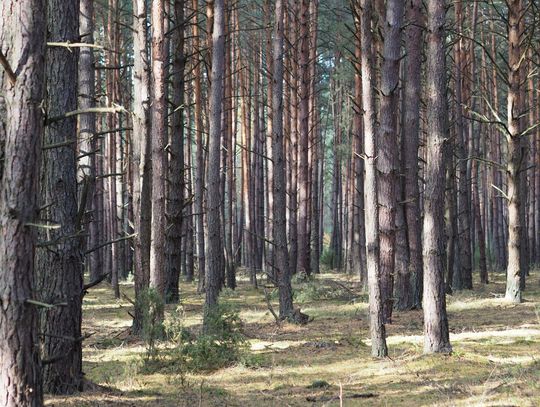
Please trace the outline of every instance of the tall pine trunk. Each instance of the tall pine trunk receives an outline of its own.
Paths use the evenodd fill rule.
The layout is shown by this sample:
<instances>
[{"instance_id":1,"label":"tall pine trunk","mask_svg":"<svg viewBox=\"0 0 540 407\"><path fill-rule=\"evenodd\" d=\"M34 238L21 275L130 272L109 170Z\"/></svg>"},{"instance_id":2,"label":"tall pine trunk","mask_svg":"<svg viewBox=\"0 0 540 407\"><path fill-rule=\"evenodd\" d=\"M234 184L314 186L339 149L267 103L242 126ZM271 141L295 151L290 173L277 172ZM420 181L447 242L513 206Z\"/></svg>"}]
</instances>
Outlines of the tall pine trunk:
<instances>
[{"instance_id":1,"label":"tall pine trunk","mask_svg":"<svg viewBox=\"0 0 540 407\"><path fill-rule=\"evenodd\" d=\"M223 203L220 191L220 163L221 135L224 71L225 45L224 18L225 20L224 0L214 0L214 22L212 36L212 58L209 118L208 168L207 199L207 255L205 280L206 284L205 315L204 325L205 329L209 329L208 320L209 313L217 304L224 264L221 237L221 221L220 217L221 211L220 207Z\"/></svg>"},{"instance_id":2,"label":"tall pine trunk","mask_svg":"<svg viewBox=\"0 0 540 407\"><path fill-rule=\"evenodd\" d=\"M36 252L36 263L38 274L38 288L43 302L52 304L66 302L66 306L42 310L40 321L42 340L42 359L52 360L43 367L43 383L45 392L60 394L71 393L82 390L83 381L82 368L82 340L81 335L83 283L82 232L81 217L78 206L77 169L77 153L73 145L56 148L45 148L43 153L41 179L41 191L42 205L48 206L39 215L61 226L57 229L44 229L40 235L41 240L49 243ZM66 113L77 110L78 52L62 47L49 47L47 51L47 88L48 124L45 131L44 145L48 146L77 138L77 117L63 117ZM48 42L76 42L79 35L79 1L48 1Z\"/></svg>"},{"instance_id":3,"label":"tall pine trunk","mask_svg":"<svg viewBox=\"0 0 540 407\"><path fill-rule=\"evenodd\" d=\"M32 255L36 242L35 228L30 224L38 222L39 165L42 145L44 117L41 104L45 96L45 53L46 35L45 2L41 0L28 0L20 1L8 0L0 3L0 44L10 48L6 58L12 69L17 69L17 77L10 77L4 69L0 70L0 142L5 158L0 163L0 251L0 362L0 404L4 407L42 407L43 400L40 353L38 335L38 317L37 308L25 302L36 294L34 282L34 259Z\"/></svg>"},{"instance_id":4,"label":"tall pine trunk","mask_svg":"<svg viewBox=\"0 0 540 407\"><path fill-rule=\"evenodd\" d=\"M370 332L372 341L371 352L374 357L386 357L388 353L386 342L380 274L378 208L377 195L378 185L376 165L376 159L378 151L376 132L376 118L374 89L373 85L375 80L372 24L372 7L371 0L360 0L361 14L361 42L362 54L361 63L362 85L362 103L364 111L364 137L365 165L365 180L364 187L365 209L366 245L369 299Z\"/></svg>"},{"instance_id":5,"label":"tall pine trunk","mask_svg":"<svg viewBox=\"0 0 540 407\"><path fill-rule=\"evenodd\" d=\"M445 38L446 0L429 0L427 18L427 124L430 130L427 140L427 148L429 152L425 168L425 183L423 241L424 282L423 293L424 325L424 353L430 353L441 352L448 353L452 350L449 339L448 321L446 311L446 304L444 278L444 261L445 239L444 216L445 168L445 141L448 133L446 92L447 86L446 73Z\"/></svg>"}]
</instances>

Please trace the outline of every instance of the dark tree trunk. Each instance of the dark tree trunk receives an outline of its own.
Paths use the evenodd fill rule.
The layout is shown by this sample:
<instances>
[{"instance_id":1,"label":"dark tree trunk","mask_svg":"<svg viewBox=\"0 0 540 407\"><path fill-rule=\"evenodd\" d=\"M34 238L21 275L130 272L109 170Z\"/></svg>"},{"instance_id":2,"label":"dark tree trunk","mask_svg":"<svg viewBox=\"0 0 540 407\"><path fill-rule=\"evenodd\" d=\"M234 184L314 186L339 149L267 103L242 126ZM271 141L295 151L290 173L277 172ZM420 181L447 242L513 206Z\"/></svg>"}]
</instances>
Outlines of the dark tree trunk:
<instances>
[{"instance_id":1,"label":"dark tree trunk","mask_svg":"<svg viewBox=\"0 0 540 407\"><path fill-rule=\"evenodd\" d=\"M272 58L273 56L272 101L272 127L273 131L272 144L273 186L272 185L274 199L273 212L273 233L275 264L279 293L279 314L281 318L285 318L293 313L293 303L287 243L286 218L287 211L286 202L286 184L283 127L283 79L284 65L283 61L284 47L284 13L283 0L276 0L275 7L274 34Z\"/></svg>"},{"instance_id":2,"label":"dark tree trunk","mask_svg":"<svg viewBox=\"0 0 540 407\"><path fill-rule=\"evenodd\" d=\"M304 272L309 275L311 272L309 258L308 216L309 200L309 169L308 165L309 131L309 64L309 1L302 0L300 8L300 27L299 94L299 125L298 154L299 158L298 169L298 208L297 229L298 243L297 272Z\"/></svg>"},{"instance_id":3,"label":"dark tree trunk","mask_svg":"<svg viewBox=\"0 0 540 407\"><path fill-rule=\"evenodd\" d=\"M41 0L9 1L0 3L0 43L10 52L5 56L10 66L18 71L14 84L4 69L0 69L0 146L4 153L4 160L0 161L0 249L0 362L0 406L5 407L41 407L43 403L39 341L38 336L38 315L36 307L25 302L35 296L33 251L36 241L35 229L29 224L38 222L38 195L39 167L42 144L44 119L41 104L45 96L45 51L46 37L45 2Z\"/></svg>"},{"instance_id":4,"label":"dark tree trunk","mask_svg":"<svg viewBox=\"0 0 540 407\"><path fill-rule=\"evenodd\" d=\"M420 210L420 196L418 174L419 169L418 162L419 137L420 125L422 41L423 35L422 22L422 0L415 0L407 3L406 9L408 24L406 30L406 68L404 90L404 98L403 147L403 164L405 181L404 186L405 217L409 250L409 268L408 275L413 295L409 296L410 301L401 301L400 295L406 295L402 290L398 299L399 309L406 309L411 307L420 308L422 301L422 267L421 217Z\"/></svg>"},{"instance_id":5,"label":"dark tree trunk","mask_svg":"<svg viewBox=\"0 0 540 407\"><path fill-rule=\"evenodd\" d=\"M167 237L166 248L167 252L166 265L167 286L166 301L172 303L177 303L179 299L179 281L181 269L181 262L184 184L184 72L185 68L184 45L184 0L175 0L174 7L176 29L174 43L173 71L172 75L173 83L173 106L172 131L169 142L169 173L167 211Z\"/></svg>"},{"instance_id":6,"label":"dark tree trunk","mask_svg":"<svg viewBox=\"0 0 540 407\"><path fill-rule=\"evenodd\" d=\"M201 66L199 29L198 14L198 0L192 0L192 7L195 21L192 23L194 43L193 46L196 53L194 71L194 112L196 147L196 165L194 183L194 199L195 221L195 227L197 246L197 263L199 276L198 289L198 293L204 289L205 279L205 246L203 206L204 194L203 184L205 179L204 154L203 148L204 144L203 136L204 132L203 125L202 112L203 108L201 84L202 74Z\"/></svg>"},{"instance_id":7,"label":"dark tree trunk","mask_svg":"<svg viewBox=\"0 0 540 407\"><path fill-rule=\"evenodd\" d=\"M48 207L40 213L41 217L59 225L59 229L45 229L40 235L41 240L48 242L47 246L38 250L36 256L39 289L41 301L52 304L66 302L66 306L43 310L40 319L43 359L58 359L43 368L43 384L45 392L60 394L71 393L82 390L83 381L82 368L82 346L81 333L83 276L82 239L79 235L82 231L81 218L78 213L77 178L77 153L73 145L57 148L45 149L43 154L41 178L41 192L42 204ZM62 47L49 47L47 51L47 101L49 122L46 128L44 146L52 145L71 139L76 139L77 129L77 117L54 119L77 109L78 52ZM76 42L79 35L79 1L48 1L48 42Z\"/></svg>"},{"instance_id":8,"label":"dark tree trunk","mask_svg":"<svg viewBox=\"0 0 540 407\"><path fill-rule=\"evenodd\" d=\"M383 67L382 65L381 80L380 125L378 130L379 144L379 152L376 162L380 180L378 192L379 210L380 250L380 261L384 317L387 322L391 322L393 303L393 292L396 244L395 236L396 224L396 210L397 202L396 189L398 165L398 141L397 126L399 91L399 73L401 54L401 36L404 7L404 0L388 0L386 8L386 20L384 26Z\"/></svg>"},{"instance_id":9,"label":"dark tree trunk","mask_svg":"<svg viewBox=\"0 0 540 407\"><path fill-rule=\"evenodd\" d=\"M220 192L220 174L221 124L222 105L223 101L224 59L225 44L224 37L224 0L214 0L214 21L212 37L212 61L210 94L209 127L208 166L207 201L207 234L208 238L206 247L207 251L206 273L205 278L206 283L205 318L204 325L206 330L208 326L207 316L210 310L217 305L221 278L224 267L221 237L221 219L220 219L222 200Z\"/></svg>"}]
</instances>

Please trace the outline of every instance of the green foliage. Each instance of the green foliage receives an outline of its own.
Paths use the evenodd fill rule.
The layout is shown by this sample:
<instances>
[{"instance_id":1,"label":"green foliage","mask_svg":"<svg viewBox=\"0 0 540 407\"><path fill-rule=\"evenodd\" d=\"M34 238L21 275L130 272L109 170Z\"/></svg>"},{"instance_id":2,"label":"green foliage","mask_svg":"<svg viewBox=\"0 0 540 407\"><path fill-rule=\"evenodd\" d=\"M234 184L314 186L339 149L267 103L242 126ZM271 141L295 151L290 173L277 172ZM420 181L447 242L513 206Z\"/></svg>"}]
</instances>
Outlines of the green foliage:
<instances>
[{"instance_id":1,"label":"green foliage","mask_svg":"<svg viewBox=\"0 0 540 407\"><path fill-rule=\"evenodd\" d=\"M349 296L350 293L343 289L338 287L331 286L325 285L321 283L316 280L311 280L306 283L302 285L299 289L295 290L295 300L300 303L304 303L316 301L325 300L340 299Z\"/></svg>"},{"instance_id":2,"label":"green foliage","mask_svg":"<svg viewBox=\"0 0 540 407\"><path fill-rule=\"evenodd\" d=\"M165 327L166 337L176 345L171 354L176 363L182 365L189 371L212 371L230 365L241 360L247 347L247 341L242 331L243 327L238 311L230 306L220 304L207 311L205 331L198 336L194 335L182 325L183 311L181 307L166 320ZM249 363L254 362L248 358L244 359Z\"/></svg>"},{"instance_id":3,"label":"green foliage","mask_svg":"<svg viewBox=\"0 0 540 407\"><path fill-rule=\"evenodd\" d=\"M143 291L139 297L139 304L138 305L143 312L142 335L146 345L146 349L145 358L147 362L155 360L158 356L157 341L163 338L164 328L162 320L164 312L164 304L163 300L157 291L152 288L150 288Z\"/></svg>"},{"instance_id":4,"label":"green foliage","mask_svg":"<svg viewBox=\"0 0 540 407\"><path fill-rule=\"evenodd\" d=\"M324 248L320 258L320 266L330 269L332 268L335 253L330 249L326 247Z\"/></svg>"},{"instance_id":5,"label":"green foliage","mask_svg":"<svg viewBox=\"0 0 540 407\"><path fill-rule=\"evenodd\" d=\"M323 380L315 380L308 386L306 387L309 389L314 389L329 388L330 386L331 385L327 382Z\"/></svg>"},{"instance_id":6,"label":"green foliage","mask_svg":"<svg viewBox=\"0 0 540 407\"><path fill-rule=\"evenodd\" d=\"M240 365L250 369L267 368L272 366L272 361L270 357L266 354L262 353L255 353L243 352L240 356L238 362Z\"/></svg>"}]
</instances>

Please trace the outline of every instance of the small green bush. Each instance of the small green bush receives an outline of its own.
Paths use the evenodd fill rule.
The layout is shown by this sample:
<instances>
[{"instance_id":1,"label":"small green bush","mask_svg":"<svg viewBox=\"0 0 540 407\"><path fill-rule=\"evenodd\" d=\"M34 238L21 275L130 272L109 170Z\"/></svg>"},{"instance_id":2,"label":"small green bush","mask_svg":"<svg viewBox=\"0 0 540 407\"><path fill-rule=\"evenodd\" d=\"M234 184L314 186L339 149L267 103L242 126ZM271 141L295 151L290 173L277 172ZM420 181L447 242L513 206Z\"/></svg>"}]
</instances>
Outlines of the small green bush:
<instances>
[{"instance_id":1,"label":"small green bush","mask_svg":"<svg viewBox=\"0 0 540 407\"><path fill-rule=\"evenodd\" d=\"M295 296L295 300L300 303L304 303L322 300L327 300L338 299L346 297L350 294L344 289L326 285L320 283L315 280L313 280L306 283L300 288L294 291Z\"/></svg>"},{"instance_id":2,"label":"small green bush","mask_svg":"<svg viewBox=\"0 0 540 407\"><path fill-rule=\"evenodd\" d=\"M237 310L227 305L220 304L207 311L206 330L197 337L182 326L182 312L181 308L166 321L165 328L167 338L175 344L173 359L182 364L190 371L209 371L228 366L239 361L247 347L247 342L242 332L243 326Z\"/></svg>"},{"instance_id":3,"label":"small green bush","mask_svg":"<svg viewBox=\"0 0 540 407\"><path fill-rule=\"evenodd\" d=\"M155 360L158 356L157 341L163 338L164 332L163 320L164 310L164 304L163 300L157 291L150 287L142 292L138 300L140 302L139 307L143 312L142 335L146 345L146 353L145 357L147 361Z\"/></svg>"},{"instance_id":4,"label":"small green bush","mask_svg":"<svg viewBox=\"0 0 540 407\"><path fill-rule=\"evenodd\" d=\"M334 257L334 251L326 247L324 247L322 253L320 257L320 265L328 269L332 269L333 265Z\"/></svg>"}]
</instances>

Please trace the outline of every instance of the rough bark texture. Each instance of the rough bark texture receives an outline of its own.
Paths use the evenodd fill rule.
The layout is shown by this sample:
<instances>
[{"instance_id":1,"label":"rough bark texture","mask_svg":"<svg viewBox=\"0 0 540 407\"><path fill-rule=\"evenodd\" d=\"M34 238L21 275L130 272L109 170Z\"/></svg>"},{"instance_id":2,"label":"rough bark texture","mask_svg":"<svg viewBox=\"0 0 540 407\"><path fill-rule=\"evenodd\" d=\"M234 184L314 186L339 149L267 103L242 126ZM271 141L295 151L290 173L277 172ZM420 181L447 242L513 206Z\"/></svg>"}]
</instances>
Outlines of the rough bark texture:
<instances>
[{"instance_id":1,"label":"rough bark texture","mask_svg":"<svg viewBox=\"0 0 540 407\"><path fill-rule=\"evenodd\" d=\"M86 249L95 247L100 243L99 213L94 195L96 180L96 154L91 153L97 150L96 135L96 113L91 113L79 115L79 155L89 154L79 160L79 178L88 192L81 194L80 199L86 199L79 204L85 204L86 210L92 213L91 219L85 219L89 236L86 241ZM95 108L95 76L94 57L92 48L85 47L80 49L79 60L79 110ZM79 29L81 41L88 44L94 44L94 8L92 0L80 0ZM88 256L85 263L91 281L95 281L101 276L102 270L100 251L96 250L91 252Z\"/></svg>"},{"instance_id":2,"label":"rough bark texture","mask_svg":"<svg viewBox=\"0 0 540 407\"><path fill-rule=\"evenodd\" d=\"M287 229L286 184L283 129L283 87L284 65L283 61L284 27L284 13L283 0L276 0L275 7L273 50L273 63L272 92L273 96L272 105L272 126L273 130L272 145L273 187L272 185L274 199L273 210L273 232L275 267L275 273L277 278L279 293L279 314L282 319L293 313L293 305L287 241Z\"/></svg>"},{"instance_id":3,"label":"rough bark texture","mask_svg":"<svg viewBox=\"0 0 540 407\"><path fill-rule=\"evenodd\" d=\"M371 30L372 18L372 7L371 0L360 0L360 6L363 11L361 15L361 33L362 55L361 63L362 83L362 103L364 111L364 131L365 171L364 193L365 203L366 247L368 278L369 300L370 330L372 345L372 356L377 357L386 357L388 353L386 342L385 326L383 320L383 305L382 301L379 260L379 230L378 221L377 182L376 159L378 152L376 133L376 122L375 99L373 84L375 78L373 60L373 35Z\"/></svg>"},{"instance_id":4,"label":"rough bark texture","mask_svg":"<svg viewBox=\"0 0 540 407\"><path fill-rule=\"evenodd\" d=\"M453 278L453 288L458 290L463 289L472 289L472 264L471 241L470 180L468 169L468 134L463 110L465 81L468 79L463 77L465 58L465 53L464 46L465 38L460 37L456 44L456 51L455 55L456 61L455 67L456 71L456 125L457 137L456 142L458 161L458 238L458 244L460 261ZM463 0L456 1L456 20L458 23L458 30L461 34L463 30L462 24L463 18Z\"/></svg>"},{"instance_id":5,"label":"rough bark texture","mask_svg":"<svg viewBox=\"0 0 540 407\"><path fill-rule=\"evenodd\" d=\"M447 121L445 39L446 0L428 0L427 29L427 124L430 131L427 141L427 148L429 152L425 168L425 185L423 239L424 284L423 291L424 326L424 353L430 353L441 352L448 353L452 350L449 339L448 321L446 311L446 304L444 280L444 260L445 232L444 228L445 144L448 130Z\"/></svg>"},{"instance_id":6,"label":"rough bark texture","mask_svg":"<svg viewBox=\"0 0 540 407\"><path fill-rule=\"evenodd\" d=\"M522 13L522 0L513 0L508 2L508 61L509 65L508 82L509 86L507 99L508 135L507 133L508 151L507 178L508 188L507 192L508 202L508 257L506 291L505 299L518 304L522 301L522 293L520 285L522 270L522 235L521 231L523 227L520 214L522 202L520 189L522 185L520 181L523 157L522 142L519 120L520 113L519 109L521 57L519 21Z\"/></svg>"},{"instance_id":7,"label":"rough bark texture","mask_svg":"<svg viewBox=\"0 0 540 407\"><path fill-rule=\"evenodd\" d=\"M406 1L407 25L405 34L406 38L405 44L406 48L406 71L403 96L404 100L403 143L403 154L402 158L405 178L404 189L405 214L409 253L409 268L408 272L409 286L412 290L412 295L408 296L402 289L397 299L399 309L406 309L411 307L420 308L422 300L422 267L421 219L420 208L420 195L418 177L418 157L420 121L421 87L421 72L422 50L421 46L423 37L421 0Z\"/></svg>"},{"instance_id":8,"label":"rough bark texture","mask_svg":"<svg viewBox=\"0 0 540 407\"><path fill-rule=\"evenodd\" d=\"M300 60L299 73L300 77L299 84L299 125L298 154L299 158L298 167L298 206L297 229L298 243L297 272L304 272L309 275L311 271L309 257L308 215L309 211L309 172L308 159L309 137L309 53L309 1L302 0L300 10Z\"/></svg>"},{"instance_id":9,"label":"rough bark texture","mask_svg":"<svg viewBox=\"0 0 540 407\"><path fill-rule=\"evenodd\" d=\"M380 250L380 261L383 303L385 320L390 323L393 309L393 290L396 243L395 239L397 198L396 193L398 154L397 116L399 95L399 75L402 25L404 8L403 0L388 0L386 7L386 20L383 28L384 32L383 61L381 76L380 126L378 130L379 143L378 156L376 162L379 175L378 194L379 210Z\"/></svg>"},{"instance_id":10,"label":"rough bark texture","mask_svg":"<svg viewBox=\"0 0 540 407\"><path fill-rule=\"evenodd\" d=\"M151 86L152 92L151 97L152 101L150 111L151 117L152 139L152 211L150 257L150 287L155 289L164 299L166 286L165 265L165 232L166 224L165 209L166 187L166 174L167 174L165 149L167 145L167 133L166 120L167 114L166 99L165 68L167 52L164 43L164 0L154 0L151 9L152 33L152 55Z\"/></svg>"},{"instance_id":11,"label":"rough bark texture","mask_svg":"<svg viewBox=\"0 0 540 407\"><path fill-rule=\"evenodd\" d=\"M193 24L193 41L196 54L194 72L194 123L196 143L196 160L194 186L194 198L195 220L197 248L197 261L199 276L198 292L203 290L205 282L205 245L203 205L204 195L203 191L205 175L203 146L204 144L203 138L204 132L203 125L202 112L203 108L201 84L202 72L201 68L200 45L198 15L198 0L192 0L192 6L195 20Z\"/></svg>"},{"instance_id":12,"label":"rough bark texture","mask_svg":"<svg viewBox=\"0 0 540 407\"><path fill-rule=\"evenodd\" d=\"M65 302L65 306L42 310L40 318L40 333L42 337L42 358L46 360L57 359L53 362L46 364L43 369L43 384L45 392L60 394L71 393L82 390L83 379L82 370L82 342L81 337L83 274L82 240L80 236L82 219L78 212L76 149L71 145L58 148L46 149L43 153L41 177L41 204L48 207L39 214L41 218L60 225L59 229L44 229L40 234L40 239L48 245L36 251L36 262L40 300L46 303L53 304ZM48 118L61 117L66 113L77 109L78 52L61 47L49 47L46 54L47 96L46 102ZM79 34L79 1L52 0L48 2L48 42L76 42ZM76 116L50 122L45 129L44 145L50 145L76 138L77 128Z\"/></svg>"},{"instance_id":13,"label":"rough bark texture","mask_svg":"<svg viewBox=\"0 0 540 407\"><path fill-rule=\"evenodd\" d=\"M220 174L221 120L223 93L224 65L224 16L224 0L215 0L214 5L214 21L212 37L212 59L209 118L208 174L207 193L207 234L208 238L206 246L207 256L205 279L206 279L205 324L208 313L217 303L220 287L220 280L223 273L223 255L221 237L221 230L220 207L222 203L222 198L220 192Z\"/></svg>"},{"instance_id":14,"label":"rough bark texture","mask_svg":"<svg viewBox=\"0 0 540 407\"><path fill-rule=\"evenodd\" d=\"M147 25L147 14L145 0L133 0L134 16L133 27L134 57L133 80L134 91L133 96L133 154L132 167L133 189L134 239L134 281L136 299L140 298L141 293L149 286L150 242L150 231L151 209L150 201L151 191L151 163L148 103L149 105L149 84L148 57L146 49ZM136 334L140 332L142 325L142 311L140 307L140 302L136 301L134 312L133 330Z\"/></svg>"},{"instance_id":15,"label":"rough bark texture","mask_svg":"<svg viewBox=\"0 0 540 407\"><path fill-rule=\"evenodd\" d=\"M38 222L38 175L42 143L44 119L41 106L45 93L45 47L46 39L45 2L41 0L31 0L19 1L11 0L2 2L0 6L0 47L10 65L17 73L15 84L11 83L4 70L0 69L0 103L6 107L0 111L0 137L5 153L5 161L0 162L0 247L0 362L0 407L40 407L43 403L38 335L38 316L36 307L24 301L34 298L34 260L32 255L35 243L35 229L29 224Z\"/></svg>"},{"instance_id":16,"label":"rough bark texture","mask_svg":"<svg viewBox=\"0 0 540 407\"><path fill-rule=\"evenodd\" d=\"M182 237L184 182L184 72L185 67L184 44L184 0L175 0L174 6L175 20L175 28L173 70L172 74L173 82L173 106L172 129L169 142L169 153L167 217L166 267L167 287L166 301L172 303L179 302L179 283L181 262Z\"/></svg>"}]
</instances>

